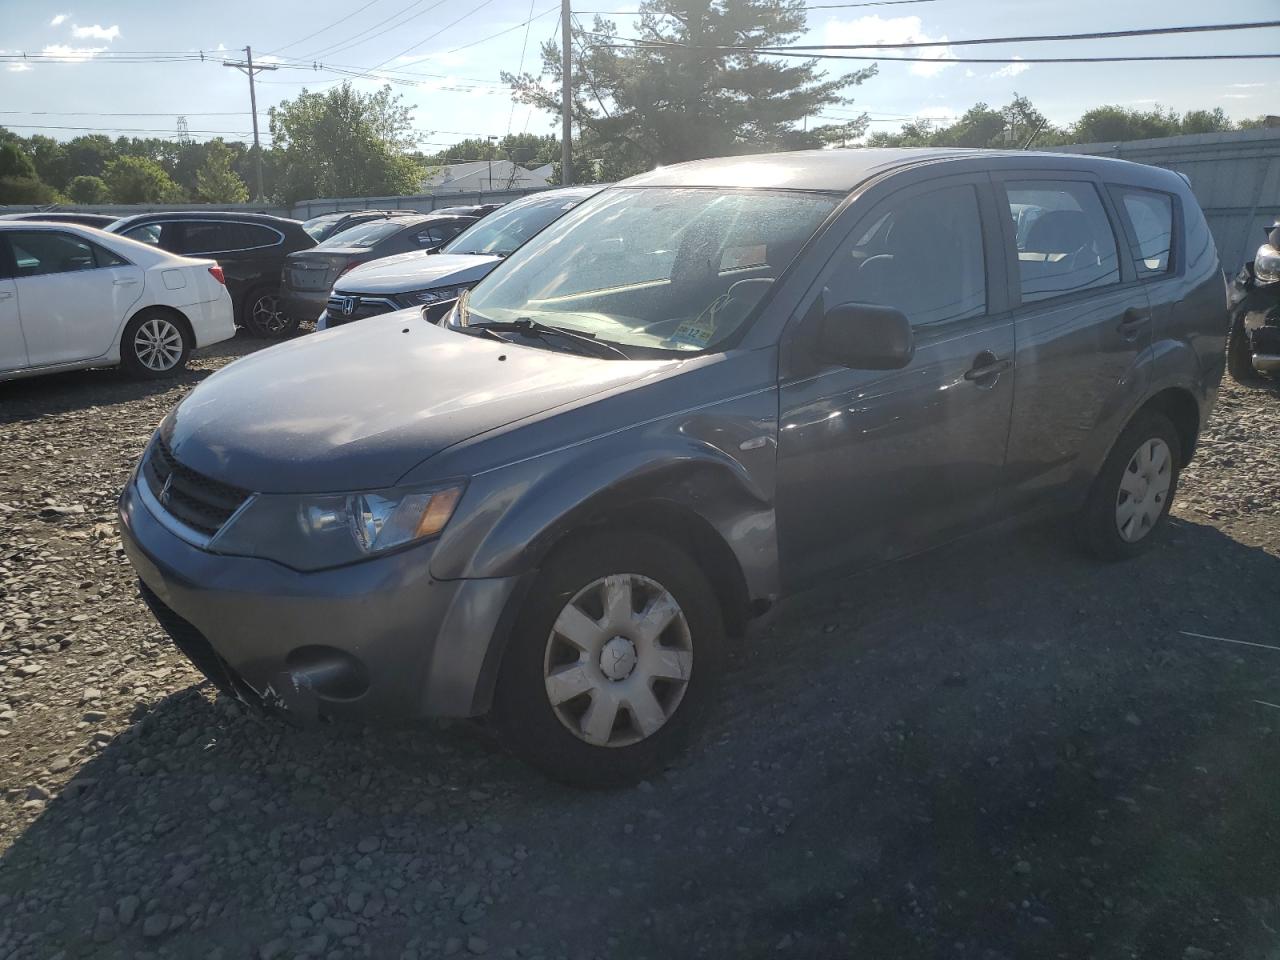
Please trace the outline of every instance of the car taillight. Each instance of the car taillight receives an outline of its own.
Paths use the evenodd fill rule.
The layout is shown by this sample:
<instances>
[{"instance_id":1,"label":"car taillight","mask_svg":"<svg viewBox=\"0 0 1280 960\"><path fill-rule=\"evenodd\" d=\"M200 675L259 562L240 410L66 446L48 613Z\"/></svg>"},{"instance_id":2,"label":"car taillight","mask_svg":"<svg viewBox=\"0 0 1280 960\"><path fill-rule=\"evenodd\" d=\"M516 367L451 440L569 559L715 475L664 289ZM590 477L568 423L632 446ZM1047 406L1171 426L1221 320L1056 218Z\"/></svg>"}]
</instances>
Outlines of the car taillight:
<instances>
[{"instance_id":1,"label":"car taillight","mask_svg":"<svg viewBox=\"0 0 1280 960\"><path fill-rule=\"evenodd\" d=\"M210 274L216 281L225 286L225 276L223 270L219 265L216 264L209 267L208 270Z\"/></svg>"}]
</instances>

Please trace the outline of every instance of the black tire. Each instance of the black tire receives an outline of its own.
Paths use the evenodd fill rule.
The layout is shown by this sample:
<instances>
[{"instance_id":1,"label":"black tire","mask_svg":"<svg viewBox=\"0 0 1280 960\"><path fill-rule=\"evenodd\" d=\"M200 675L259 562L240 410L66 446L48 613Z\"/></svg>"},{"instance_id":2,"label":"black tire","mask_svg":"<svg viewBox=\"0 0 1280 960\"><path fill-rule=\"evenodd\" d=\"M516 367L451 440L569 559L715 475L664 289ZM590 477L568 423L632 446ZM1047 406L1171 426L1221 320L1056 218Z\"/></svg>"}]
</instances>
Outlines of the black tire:
<instances>
[{"instance_id":1,"label":"black tire","mask_svg":"<svg viewBox=\"0 0 1280 960\"><path fill-rule=\"evenodd\" d=\"M278 289L263 286L252 289L244 298L241 314L242 326L253 336L265 339L281 339L292 335L298 327L298 319L285 315L281 308Z\"/></svg>"},{"instance_id":2,"label":"black tire","mask_svg":"<svg viewBox=\"0 0 1280 960\"><path fill-rule=\"evenodd\" d=\"M1246 311L1238 310L1233 315L1226 343L1227 370L1232 378L1243 385L1255 385L1263 381L1263 376L1254 367L1250 341L1244 325Z\"/></svg>"},{"instance_id":3,"label":"black tire","mask_svg":"<svg viewBox=\"0 0 1280 960\"><path fill-rule=\"evenodd\" d=\"M659 772L684 748L724 667L725 640L721 612L712 587L700 568L681 550L661 538L638 532L587 535L553 554L531 588L516 624L500 668L492 715L507 745L517 756L554 779L576 787L613 787L631 784ZM551 702L545 679L546 662L556 647L551 638L554 624L570 602L596 580L611 574L636 574L661 586L676 601L688 627L687 637L678 623L675 628L693 654L687 682L664 723L648 736L642 736L628 706L618 710L616 730L643 738L625 745L595 745L572 733ZM567 710L580 703L584 714L596 696L590 692L564 703ZM659 679L648 684L649 690L670 695ZM602 658L583 657L603 675Z\"/></svg>"},{"instance_id":4,"label":"black tire","mask_svg":"<svg viewBox=\"0 0 1280 960\"><path fill-rule=\"evenodd\" d=\"M174 376L185 368L193 345L188 326L172 312L151 308L142 310L129 321L122 335L120 345L121 367L129 376L139 379L157 379ZM177 357L172 358L175 345L179 351ZM178 339L176 345L173 339L175 333Z\"/></svg>"},{"instance_id":5,"label":"black tire","mask_svg":"<svg viewBox=\"0 0 1280 960\"><path fill-rule=\"evenodd\" d=\"M1083 546L1096 557L1106 560L1129 559L1147 550L1158 537L1165 523L1176 493L1182 455L1179 435L1167 417L1155 411L1145 410L1138 413L1117 439L1091 489L1088 500L1078 519L1078 529ZM1138 539L1128 539L1122 535L1117 515L1121 493L1121 483L1139 449L1153 441L1161 441L1167 449L1169 486L1163 495L1150 494L1159 507L1158 514ZM1152 487L1159 488L1153 480Z\"/></svg>"}]
</instances>

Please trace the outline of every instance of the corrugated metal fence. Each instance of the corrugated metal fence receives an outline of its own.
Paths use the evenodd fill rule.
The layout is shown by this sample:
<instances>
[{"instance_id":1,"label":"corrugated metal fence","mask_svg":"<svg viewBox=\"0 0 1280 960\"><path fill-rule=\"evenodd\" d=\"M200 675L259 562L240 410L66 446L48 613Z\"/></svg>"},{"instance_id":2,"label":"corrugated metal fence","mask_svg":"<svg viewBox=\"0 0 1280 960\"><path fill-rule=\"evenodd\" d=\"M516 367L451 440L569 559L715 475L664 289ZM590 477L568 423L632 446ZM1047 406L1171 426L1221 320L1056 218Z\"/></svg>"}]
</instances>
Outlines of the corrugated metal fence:
<instances>
[{"instance_id":1,"label":"corrugated metal fence","mask_svg":"<svg viewBox=\"0 0 1280 960\"><path fill-rule=\"evenodd\" d=\"M1187 175L1215 238L1224 267L1232 274L1251 258L1264 239L1264 227L1280 217L1280 129L1271 128L1215 134L1203 134L1116 143L1097 143L1055 148L1062 151L1113 157L1167 168Z\"/></svg>"}]
</instances>

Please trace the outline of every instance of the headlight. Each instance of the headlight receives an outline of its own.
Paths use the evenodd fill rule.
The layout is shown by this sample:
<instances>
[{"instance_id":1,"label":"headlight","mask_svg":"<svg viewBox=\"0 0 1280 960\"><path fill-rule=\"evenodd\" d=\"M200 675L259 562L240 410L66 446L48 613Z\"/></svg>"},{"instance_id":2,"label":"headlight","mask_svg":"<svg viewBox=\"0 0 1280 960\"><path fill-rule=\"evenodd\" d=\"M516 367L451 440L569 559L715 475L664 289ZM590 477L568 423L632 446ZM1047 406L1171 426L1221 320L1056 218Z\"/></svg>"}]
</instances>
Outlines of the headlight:
<instances>
[{"instance_id":1,"label":"headlight","mask_svg":"<svg viewBox=\"0 0 1280 960\"><path fill-rule=\"evenodd\" d=\"M1269 283L1280 281L1280 252L1269 243L1263 245L1258 249L1254 263L1254 272L1257 280L1264 283Z\"/></svg>"},{"instance_id":2,"label":"headlight","mask_svg":"<svg viewBox=\"0 0 1280 960\"><path fill-rule=\"evenodd\" d=\"M353 563L413 543L438 536L451 518L463 490L461 483L421 488L398 488L342 494L288 495L266 494L256 496L208 545L214 552L270 559L298 570L316 570Z\"/></svg>"},{"instance_id":3,"label":"headlight","mask_svg":"<svg viewBox=\"0 0 1280 960\"><path fill-rule=\"evenodd\" d=\"M468 284L417 291L398 295L398 299L407 306L414 306L432 304L456 299L469 288Z\"/></svg>"}]
</instances>

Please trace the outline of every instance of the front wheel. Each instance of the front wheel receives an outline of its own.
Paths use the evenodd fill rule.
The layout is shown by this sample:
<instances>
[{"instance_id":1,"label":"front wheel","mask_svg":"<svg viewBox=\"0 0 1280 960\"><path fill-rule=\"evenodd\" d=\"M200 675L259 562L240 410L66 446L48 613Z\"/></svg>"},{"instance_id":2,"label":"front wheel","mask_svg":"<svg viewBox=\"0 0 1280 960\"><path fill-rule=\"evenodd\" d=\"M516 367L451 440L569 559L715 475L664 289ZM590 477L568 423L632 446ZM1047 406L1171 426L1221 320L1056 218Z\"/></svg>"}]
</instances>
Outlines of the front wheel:
<instances>
[{"instance_id":1,"label":"front wheel","mask_svg":"<svg viewBox=\"0 0 1280 960\"><path fill-rule=\"evenodd\" d=\"M192 345L184 324L171 314L161 310L143 310L126 325L120 344L121 365L129 375L141 379L153 379L172 376L185 367Z\"/></svg>"},{"instance_id":2,"label":"front wheel","mask_svg":"<svg viewBox=\"0 0 1280 960\"><path fill-rule=\"evenodd\" d=\"M244 325L252 335L262 338L277 339L290 335L297 329L298 319L287 316L283 311L278 291L266 288L259 288L250 292L246 298L243 313Z\"/></svg>"},{"instance_id":3,"label":"front wheel","mask_svg":"<svg viewBox=\"0 0 1280 960\"><path fill-rule=\"evenodd\" d=\"M602 787L630 784L659 771L683 748L721 670L724 646L722 618L713 590L698 566L682 551L666 541L648 534L631 533L584 538L553 556L533 586L504 656L495 693L494 718L514 753L553 778L575 786Z\"/></svg>"},{"instance_id":4,"label":"front wheel","mask_svg":"<svg viewBox=\"0 0 1280 960\"><path fill-rule=\"evenodd\" d=\"M1135 556L1149 548L1166 519L1176 492L1182 447L1177 432L1167 417L1153 410L1139 413L1120 435L1096 479L1081 517L1079 529L1085 546L1101 559L1123 559Z\"/></svg>"}]
</instances>

